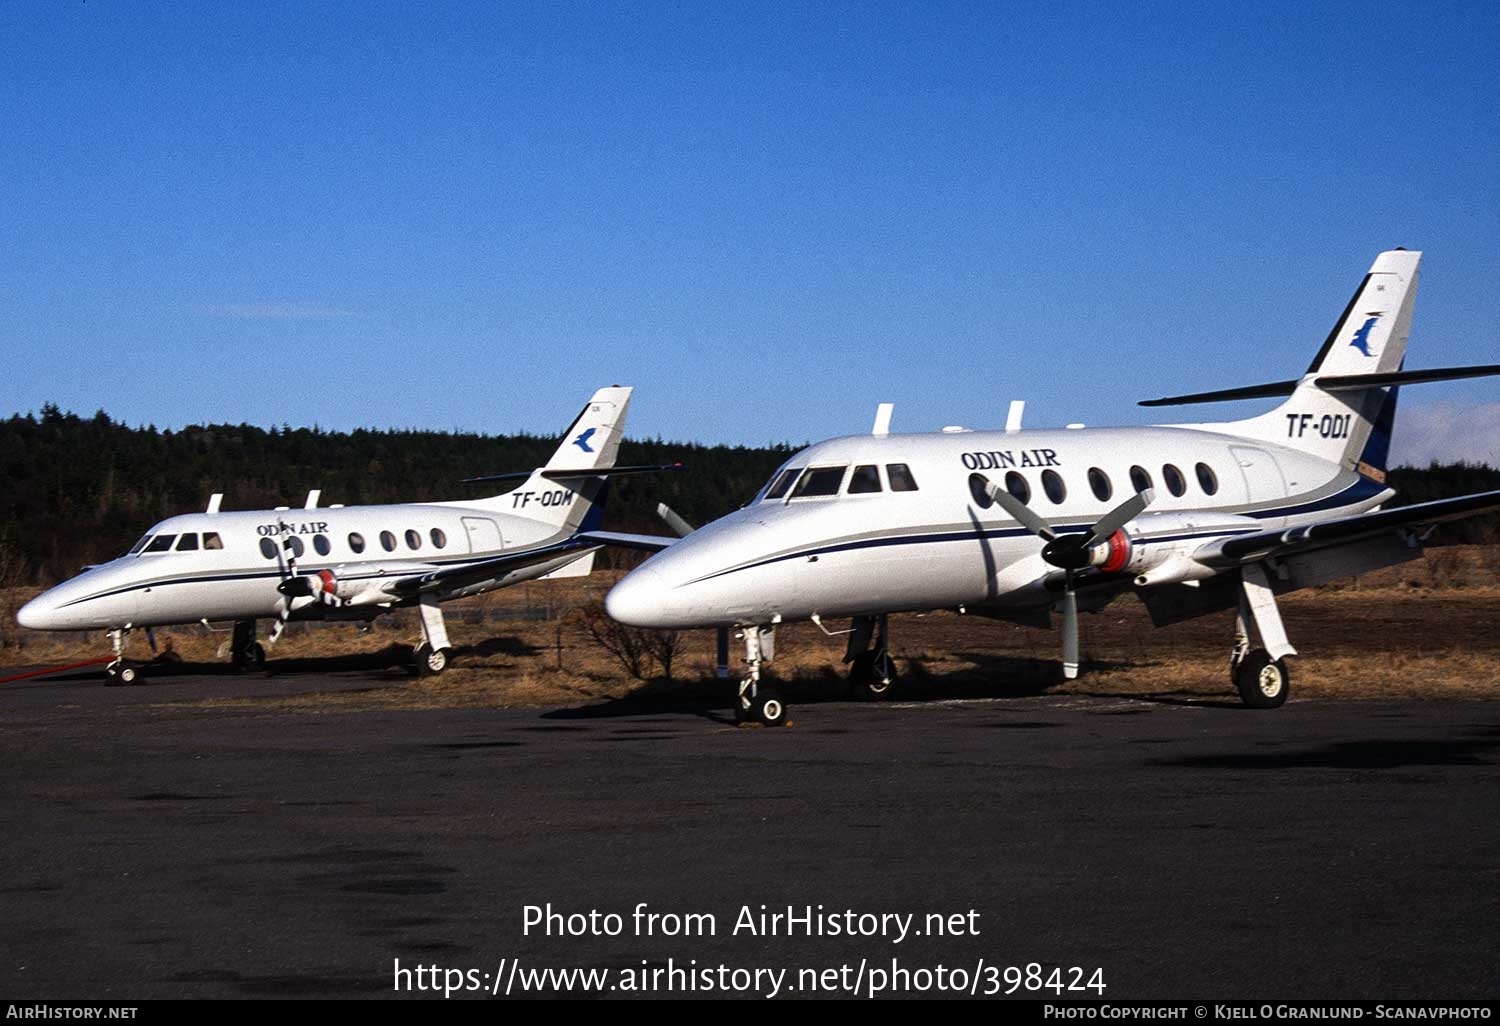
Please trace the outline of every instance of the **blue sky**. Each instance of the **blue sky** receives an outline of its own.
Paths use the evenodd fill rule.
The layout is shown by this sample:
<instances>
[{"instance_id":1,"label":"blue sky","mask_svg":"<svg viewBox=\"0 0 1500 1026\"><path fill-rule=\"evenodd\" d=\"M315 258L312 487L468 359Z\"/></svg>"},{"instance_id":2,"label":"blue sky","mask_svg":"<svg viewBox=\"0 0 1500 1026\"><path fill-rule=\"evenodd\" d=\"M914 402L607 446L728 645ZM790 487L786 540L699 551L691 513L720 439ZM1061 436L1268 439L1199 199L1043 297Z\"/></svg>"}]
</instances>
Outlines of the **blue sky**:
<instances>
[{"instance_id":1,"label":"blue sky","mask_svg":"<svg viewBox=\"0 0 1500 1026\"><path fill-rule=\"evenodd\" d=\"M555 432L596 384L636 384L630 434L708 441L798 441L868 429L877 401L895 401L897 431L1000 424L1010 398L1028 399L1028 425L1149 422L1135 399L1300 374L1377 251L1398 244L1427 251L1408 366L1500 362L1500 339L1486 305L1500 266L1500 4L1210 4L406 4L31 2L0 5L0 238L0 351L11 370L0 414L58 405L161 426L213 421ZM1493 380L1430 386L1402 397L1414 416L1500 402ZM1237 414L1254 407L1197 408L1187 416Z\"/></svg>"}]
</instances>

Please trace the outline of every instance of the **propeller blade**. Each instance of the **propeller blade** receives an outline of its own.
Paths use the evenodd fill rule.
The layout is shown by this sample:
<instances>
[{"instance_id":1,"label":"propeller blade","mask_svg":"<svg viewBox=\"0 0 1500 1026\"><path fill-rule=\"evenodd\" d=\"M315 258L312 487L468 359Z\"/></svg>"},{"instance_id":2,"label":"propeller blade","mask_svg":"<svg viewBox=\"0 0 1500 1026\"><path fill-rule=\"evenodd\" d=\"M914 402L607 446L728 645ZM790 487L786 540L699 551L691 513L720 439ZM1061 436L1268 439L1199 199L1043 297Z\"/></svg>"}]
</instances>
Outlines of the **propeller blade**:
<instances>
[{"instance_id":1,"label":"propeller blade","mask_svg":"<svg viewBox=\"0 0 1500 1026\"><path fill-rule=\"evenodd\" d=\"M1107 539L1136 517L1155 501L1155 489L1147 488L1122 503L1103 517L1093 526L1089 537L1083 547L1087 548Z\"/></svg>"},{"instance_id":2,"label":"propeller blade","mask_svg":"<svg viewBox=\"0 0 1500 1026\"><path fill-rule=\"evenodd\" d=\"M1057 537L1055 532L1032 510L1009 492L984 479L987 492L996 504L1026 529L1048 541Z\"/></svg>"},{"instance_id":3,"label":"propeller blade","mask_svg":"<svg viewBox=\"0 0 1500 1026\"><path fill-rule=\"evenodd\" d=\"M656 507L658 515L678 536L685 537L693 532L695 528L663 502Z\"/></svg>"},{"instance_id":4,"label":"propeller blade","mask_svg":"<svg viewBox=\"0 0 1500 1026\"><path fill-rule=\"evenodd\" d=\"M267 637L267 646L274 646L283 632L289 619L291 610L289 598L284 598L279 604L277 619Z\"/></svg>"},{"instance_id":5,"label":"propeller blade","mask_svg":"<svg viewBox=\"0 0 1500 1026\"><path fill-rule=\"evenodd\" d=\"M1080 661L1078 611L1076 594L1072 587L1071 574L1062 601L1063 611L1063 669L1065 679L1072 680L1078 678Z\"/></svg>"}]
</instances>

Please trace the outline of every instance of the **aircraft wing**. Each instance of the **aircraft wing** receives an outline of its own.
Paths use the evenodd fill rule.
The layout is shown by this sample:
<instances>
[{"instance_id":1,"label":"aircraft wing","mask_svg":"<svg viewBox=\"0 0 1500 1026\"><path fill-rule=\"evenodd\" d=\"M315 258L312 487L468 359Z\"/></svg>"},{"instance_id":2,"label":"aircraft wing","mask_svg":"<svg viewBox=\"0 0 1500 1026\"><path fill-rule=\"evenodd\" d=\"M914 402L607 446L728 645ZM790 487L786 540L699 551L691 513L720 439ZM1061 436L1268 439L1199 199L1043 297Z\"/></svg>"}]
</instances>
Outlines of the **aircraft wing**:
<instances>
[{"instance_id":1,"label":"aircraft wing","mask_svg":"<svg viewBox=\"0 0 1500 1026\"><path fill-rule=\"evenodd\" d=\"M505 553L488 559L446 567L392 581L387 587L392 594L404 597L447 588L456 588L497 577L511 571L543 563L571 553L583 554L587 550L600 548L604 542L588 540L584 535L576 535L559 542Z\"/></svg>"},{"instance_id":2,"label":"aircraft wing","mask_svg":"<svg viewBox=\"0 0 1500 1026\"><path fill-rule=\"evenodd\" d=\"M578 536L594 543L654 552L663 550L680 539L662 536L596 531L586 531Z\"/></svg>"},{"instance_id":3,"label":"aircraft wing","mask_svg":"<svg viewBox=\"0 0 1500 1026\"><path fill-rule=\"evenodd\" d=\"M1193 558L1208 565L1227 566L1251 562L1268 557L1321 548L1357 541L1395 530L1417 528L1476 515L1500 509L1500 491L1489 491L1375 512L1339 518L1304 526L1239 536L1214 542L1195 552Z\"/></svg>"}]
</instances>

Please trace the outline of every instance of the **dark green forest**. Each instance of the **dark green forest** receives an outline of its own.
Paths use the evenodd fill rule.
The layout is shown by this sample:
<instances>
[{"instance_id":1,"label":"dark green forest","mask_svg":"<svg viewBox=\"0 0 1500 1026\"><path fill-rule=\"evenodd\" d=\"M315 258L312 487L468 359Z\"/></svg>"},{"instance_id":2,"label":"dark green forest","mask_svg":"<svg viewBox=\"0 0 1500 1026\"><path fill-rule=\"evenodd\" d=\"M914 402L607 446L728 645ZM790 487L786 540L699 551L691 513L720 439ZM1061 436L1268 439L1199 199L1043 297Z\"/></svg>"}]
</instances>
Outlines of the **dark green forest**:
<instances>
[{"instance_id":1,"label":"dark green forest","mask_svg":"<svg viewBox=\"0 0 1500 1026\"><path fill-rule=\"evenodd\" d=\"M0 420L0 470L7 489L0 503L0 547L14 584L47 584L72 574L81 566L121 554L152 523L167 516L202 509L213 492L224 492L224 510L303 505L308 489L321 488L323 503L361 504L478 497L496 486L461 484L467 476L531 469L545 462L557 444L555 437L480 435L408 430L325 431L318 428L263 428L244 424L190 426L177 431L127 426L100 412L87 419L49 405L41 413ZM744 504L796 446L734 447L626 439L619 454L622 464L685 463L679 472L615 480L605 515L606 528L663 534L653 509L664 500L692 523L705 523ZM1397 504L1500 488L1500 471L1484 466L1456 464L1392 470L1389 481L1400 493ZM1500 535L1493 517L1444 526L1443 542L1491 541Z\"/></svg>"}]
</instances>

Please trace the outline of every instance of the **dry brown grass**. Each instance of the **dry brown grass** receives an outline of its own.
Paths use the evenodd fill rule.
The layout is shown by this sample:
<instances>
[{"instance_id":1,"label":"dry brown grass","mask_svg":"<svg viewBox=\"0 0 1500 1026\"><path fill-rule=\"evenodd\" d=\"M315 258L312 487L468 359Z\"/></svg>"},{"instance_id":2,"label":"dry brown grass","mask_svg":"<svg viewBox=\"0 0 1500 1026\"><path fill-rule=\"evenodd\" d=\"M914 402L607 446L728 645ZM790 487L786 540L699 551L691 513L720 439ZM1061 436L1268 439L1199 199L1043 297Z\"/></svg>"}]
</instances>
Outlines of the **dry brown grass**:
<instances>
[{"instance_id":1,"label":"dry brown grass","mask_svg":"<svg viewBox=\"0 0 1500 1026\"><path fill-rule=\"evenodd\" d=\"M686 632L674 682L630 680L586 632L575 613L584 603L601 598L617 575L600 573L588 579L537 582L445 606L457 655L451 670L436 678L408 676L398 666L421 633L413 613L401 612L382 618L368 634L347 625L293 625L271 656L292 681L305 671L340 671L368 677L369 688L253 698L235 694L234 677L224 676L223 696L194 703L208 708L329 712L394 708L569 707L648 696L674 700L728 695L727 684L713 679L713 634ZM1301 655L1292 665L1297 698L1494 697L1500 642L1494 630L1500 547L1437 550L1425 560L1283 598L1283 614ZM1232 619L1228 612L1155 631L1138 602L1128 597L1083 620L1083 648L1090 669L1077 682L1059 679L1057 634L947 612L892 619L893 651L905 674L902 691L913 698L977 697L1040 693L1110 695L1233 701L1226 674ZM776 672L794 697L804 700L842 695L843 638L828 638L811 624L792 624L778 629ZM63 664L106 653L100 635L17 632L7 623L0 663L9 666ZM188 663L219 663L228 636L198 626L157 630L158 645ZM130 639L133 657L151 658L140 633ZM25 595L0 595L13 609Z\"/></svg>"}]
</instances>

